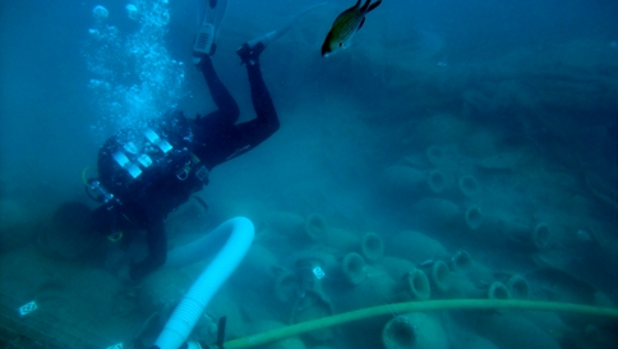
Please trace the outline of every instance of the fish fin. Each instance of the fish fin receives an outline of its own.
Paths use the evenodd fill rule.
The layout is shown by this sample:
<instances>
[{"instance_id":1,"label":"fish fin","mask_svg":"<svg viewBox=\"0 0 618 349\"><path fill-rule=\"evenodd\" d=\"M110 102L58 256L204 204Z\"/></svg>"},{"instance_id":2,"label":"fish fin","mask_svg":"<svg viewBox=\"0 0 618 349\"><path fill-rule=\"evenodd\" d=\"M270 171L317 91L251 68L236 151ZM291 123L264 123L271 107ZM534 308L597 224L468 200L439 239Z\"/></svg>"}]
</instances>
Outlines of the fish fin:
<instances>
[{"instance_id":1,"label":"fish fin","mask_svg":"<svg viewBox=\"0 0 618 349\"><path fill-rule=\"evenodd\" d=\"M359 29L363 27L363 24L365 24L365 17L363 17L362 21L361 19L361 24L359 24L357 29L355 30L357 31L361 30Z\"/></svg>"},{"instance_id":2,"label":"fish fin","mask_svg":"<svg viewBox=\"0 0 618 349\"><path fill-rule=\"evenodd\" d=\"M367 13L373 10L377 7L382 3L382 0L378 0L378 1L374 3L369 6L366 12Z\"/></svg>"},{"instance_id":3,"label":"fish fin","mask_svg":"<svg viewBox=\"0 0 618 349\"><path fill-rule=\"evenodd\" d=\"M361 29L365 22L365 19L367 18L363 17L363 20L362 18L361 22L358 27L357 31Z\"/></svg>"},{"instance_id":4,"label":"fish fin","mask_svg":"<svg viewBox=\"0 0 618 349\"><path fill-rule=\"evenodd\" d=\"M357 0L357 3L351 7L347 9L337 16L334 22L335 23L345 16L349 13L359 8L361 0Z\"/></svg>"},{"instance_id":5,"label":"fish fin","mask_svg":"<svg viewBox=\"0 0 618 349\"><path fill-rule=\"evenodd\" d=\"M371 1L372 0L366 0L366 1L360 9L361 13L364 13L366 10L368 13L367 8L368 8Z\"/></svg>"}]
</instances>

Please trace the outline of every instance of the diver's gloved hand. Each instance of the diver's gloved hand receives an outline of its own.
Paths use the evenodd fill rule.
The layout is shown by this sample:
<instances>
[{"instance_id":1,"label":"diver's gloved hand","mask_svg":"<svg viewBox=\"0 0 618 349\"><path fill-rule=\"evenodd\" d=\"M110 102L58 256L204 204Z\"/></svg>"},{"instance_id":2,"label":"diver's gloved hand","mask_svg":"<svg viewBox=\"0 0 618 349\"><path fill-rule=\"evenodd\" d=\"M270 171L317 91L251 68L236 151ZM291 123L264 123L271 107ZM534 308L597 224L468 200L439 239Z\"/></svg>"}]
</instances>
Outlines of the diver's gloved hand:
<instances>
[{"instance_id":1,"label":"diver's gloved hand","mask_svg":"<svg viewBox=\"0 0 618 349\"><path fill-rule=\"evenodd\" d=\"M260 54L263 52L266 47L262 42L259 42L251 48L248 43L244 43L236 52L242 60L241 64L244 63L248 65L254 65L258 63Z\"/></svg>"}]
</instances>

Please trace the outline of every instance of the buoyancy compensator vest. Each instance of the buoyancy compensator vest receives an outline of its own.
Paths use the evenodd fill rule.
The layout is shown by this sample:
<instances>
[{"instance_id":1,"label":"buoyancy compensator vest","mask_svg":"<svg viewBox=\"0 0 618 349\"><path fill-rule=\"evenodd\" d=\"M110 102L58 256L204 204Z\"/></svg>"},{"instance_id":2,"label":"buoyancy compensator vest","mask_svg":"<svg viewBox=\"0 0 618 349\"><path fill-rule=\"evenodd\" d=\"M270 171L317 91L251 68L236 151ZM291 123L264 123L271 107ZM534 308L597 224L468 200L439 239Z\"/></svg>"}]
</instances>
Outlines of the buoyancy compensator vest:
<instances>
[{"instance_id":1,"label":"buoyancy compensator vest","mask_svg":"<svg viewBox=\"0 0 618 349\"><path fill-rule=\"evenodd\" d=\"M130 133L121 133L108 139L99 151L98 160L99 181L113 195L120 204L143 203L147 204L152 200L163 200L170 201L164 205L169 207L168 211L175 208L187 199L191 193L201 189L208 180L209 171L193 152L193 124L179 111L174 111L159 119L153 120L142 130ZM172 197L162 197L166 195Z\"/></svg>"}]
</instances>

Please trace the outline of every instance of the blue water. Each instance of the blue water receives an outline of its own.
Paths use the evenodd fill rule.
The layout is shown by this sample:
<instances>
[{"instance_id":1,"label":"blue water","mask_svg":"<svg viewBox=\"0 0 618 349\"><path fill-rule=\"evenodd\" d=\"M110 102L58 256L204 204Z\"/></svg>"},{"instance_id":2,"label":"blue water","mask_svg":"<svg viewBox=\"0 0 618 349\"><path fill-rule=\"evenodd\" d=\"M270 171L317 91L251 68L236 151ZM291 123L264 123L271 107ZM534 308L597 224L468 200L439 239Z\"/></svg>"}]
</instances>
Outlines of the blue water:
<instances>
[{"instance_id":1,"label":"blue water","mask_svg":"<svg viewBox=\"0 0 618 349\"><path fill-rule=\"evenodd\" d=\"M351 47L327 58L320 57L321 43L337 15L354 1L332 0L299 20L287 34L269 46L262 56L262 71L281 118L281 130L253 151L212 171L209 186L199 194L211 207L207 215L194 206L168 220L171 241L187 239L183 232L211 228L232 215L247 214L266 235L262 243L286 269L295 252L316 244L294 238L268 239L268 232L277 234L275 213L284 212L303 217L316 212L323 216L334 231L345 231L357 238L372 230L387 241L404 230L418 230L439 241L450 253L464 249L496 275L525 275L533 282L534 299L567 301L603 305L617 302L618 220L618 2L608 0L474 1L461 0L411 1L386 0L368 16ZM45 220L64 201L86 201L81 178L82 169L95 166L98 146L121 128L137 128L171 108L182 109L189 118L215 110L202 77L191 62L191 47L196 24L195 1L136 0L140 18L129 19L124 1L25 1L0 2L0 193L3 235ZM321 1L230 1L213 60L218 74L241 106L241 122L254 118L245 70L235 52L241 43L288 23L300 11ZM611 348L618 343L606 321L565 318L569 330L530 320L565 348ZM1 310L3 316L20 301L37 296L38 274L31 281L11 284L20 268L9 268L0 275L17 295L3 288L2 294L19 299ZM541 249L508 234L522 226L528 229L545 223L552 229L549 244ZM12 261L34 244L35 237L22 241L11 236L0 239L0 256ZM444 175L445 190L433 191L420 184L414 173L425 175L435 170ZM485 221L481 228L468 231L462 213L471 207L480 207ZM469 330L442 318L443 327L452 329L451 348L467 347L459 339ZM462 194L457 182L464 176L472 176L480 187L474 195ZM104 329L102 337L124 337L129 331ZM481 288L488 282L476 274L464 276ZM337 309L338 292L346 292L338 286L327 290ZM105 19L92 13L96 5L104 6L110 14ZM476 330L502 348L509 347L485 332ZM338 340L345 344L355 343L347 331ZM442 151L442 158L432 160L430 150ZM134 315L128 326L142 322L143 316ZM272 310L272 320L288 321ZM253 297L234 294L235 302ZM589 325L600 331L592 339ZM62 274L66 264L54 267ZM349 251L336 250L336 258ZM384 303L395 302L384 295Z\"/></svg>"}]
</instances>

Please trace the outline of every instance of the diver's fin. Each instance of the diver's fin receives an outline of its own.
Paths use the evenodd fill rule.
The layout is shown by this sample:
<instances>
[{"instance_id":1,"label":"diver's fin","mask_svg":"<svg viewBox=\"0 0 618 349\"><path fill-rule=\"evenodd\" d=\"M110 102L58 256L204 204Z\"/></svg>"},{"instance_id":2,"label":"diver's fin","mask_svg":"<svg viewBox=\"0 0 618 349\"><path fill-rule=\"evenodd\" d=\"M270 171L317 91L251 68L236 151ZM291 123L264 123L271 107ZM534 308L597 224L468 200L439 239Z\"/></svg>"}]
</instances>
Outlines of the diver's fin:
<instances>
[{"instance_id":1,"label":"diver's fin","mask_svg":"<svg viewBox=\"0 0 618 349\"><path fill-rule=\"evenodd\" d=\"M209 8L208 0L196 0L196 8L195 12L197 16L196 17L196 29L199 29L202 24L205 20L208 12L208 6Z\"/></svg>"},{"instance_id":2,"label":"diver's fin","mask_svg":"<svg viewBox=\"0 0 618 349\"><path fill-rule=\"evenodd\" d=\"M203 23L201 27L199 28L194 41L193 48L194 53L205 55L209 55L211 52L212 46L214 42L214 34L215 30L213 25L209 23Z\"/></svg>"},{"instance_id":3,"label":"diver's fin","mask_svg":"<svg viewBox=\"0 0 618 349\"><path fill-rule=\"evenodd\" d=\"M214 1L215 5L214 18L212 22L210 22L214 25L215 31L215 37L217 37L222 23L226 13L228 1L226 0L216 0ZM211 0L212 4L213 0Z\"/></svg>"},{"instance_id":4,"label":"diver's fin","mask_svg":"<svg viewBox=\"0 0 618 349\"><path fill-rule=\"evenodd\" d=\"M193 63L198 65L204 55L212 55L214 52L215 40L218 34L219 29L225 15L227 7L227 0L198 0L198 23L199 27L197 31L193 46Z\"/></svg>"},{"instance_id":5,"label":"diver's fin","mask_svg":"<svg viewBox=\"0 0 618 349\"><path fill-rule=\"evenodd\" d=\"M366 12L364 13L368 12L367 9L368 8L371 1L372 0L366 0L366 1L360 9L361 13Z\"/></svg>"},{"instance_id":6,"label":"diver's fin","mask_svg":"<svg viewBox=\"0 0 618 349\"><path fill-rule=\"evenodd\" d=\"M197 13L197 27L199 27L204 23L208 23L213 24L217 32L221 23L226 12L228 0L196 0L197 4L196 15Z\"/></svg>"}]
</instances>

